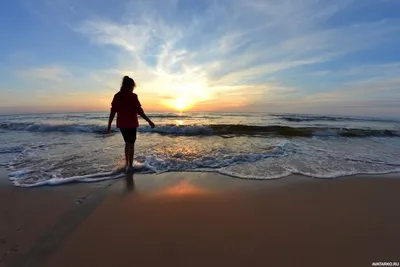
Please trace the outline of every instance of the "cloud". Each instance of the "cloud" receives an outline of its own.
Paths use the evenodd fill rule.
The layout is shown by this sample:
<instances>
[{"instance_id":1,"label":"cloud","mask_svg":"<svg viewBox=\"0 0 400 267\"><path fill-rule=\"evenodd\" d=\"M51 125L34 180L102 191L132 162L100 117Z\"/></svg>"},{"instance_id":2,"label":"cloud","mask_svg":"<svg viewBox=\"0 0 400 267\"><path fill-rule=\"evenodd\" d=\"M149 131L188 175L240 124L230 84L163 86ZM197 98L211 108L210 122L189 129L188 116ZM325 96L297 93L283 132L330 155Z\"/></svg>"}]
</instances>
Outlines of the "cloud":
<instances>
[{"instance_id":1,"label":"cloud","mask_svg":"<svg viewBox=\"0 0 400 267\"><path fill-rule=\"evenodd\" d=\"M112 45L122 48L129 59L134 58L136 67L145 67L156 72L157 77L160 73L173 74L184 72L186 68L201 68L210 80L218 80L230 75L239 78L251 75L258 76L304 65L321 63L343 55L371 47L400 30L399 24L394 21L382 21L332 28L324 28L319 26L352 3L353 1L337 1L332 3L324 1L274 1L239 1L235 0L218 4L214 2L198 14L194 14L192 19L183 21L164 21L167 11L159 9L146 16L141 15L144 11L149 10L153 2L143 2L127 5L133 10L126 10L126 14L139 14L135 19L118 22L102 18L84 21L76 30L88 36L94 43ZM223 81L229 83L233 78Z\"/></svg>"}]
</instances>

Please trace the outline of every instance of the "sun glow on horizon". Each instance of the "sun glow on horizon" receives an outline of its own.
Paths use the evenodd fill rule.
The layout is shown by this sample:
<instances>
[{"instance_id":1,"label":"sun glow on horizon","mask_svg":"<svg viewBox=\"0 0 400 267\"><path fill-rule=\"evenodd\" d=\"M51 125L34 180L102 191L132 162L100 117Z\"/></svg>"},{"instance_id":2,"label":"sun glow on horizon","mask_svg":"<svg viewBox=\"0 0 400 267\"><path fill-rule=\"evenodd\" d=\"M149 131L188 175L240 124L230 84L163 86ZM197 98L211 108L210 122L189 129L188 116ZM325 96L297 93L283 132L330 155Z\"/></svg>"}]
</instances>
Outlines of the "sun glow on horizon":
<instances>
[{"instance_id":1,"label":"sun glow on horizon","mask_svg":"<svg viewBox=\"0 0 400 267\"><path fill-rule=\"evenodd\" d=\"M176 120L176 126L183 126L184 125L184 121L182 120Z\"/></svg>"},{"instance_id":2,"label":"sun glow on horizon","mask_svg":"<svg viewBox=\"0 0 400 267\"><path fill-rule=\"evenodd\" d=\"M168 90L172 96L171 99L164 100L164 105L175 110L179 112L186 111L193 107L198 103L207 99L209 99L209 94L208 89L203 83L193 82L195 83L183 84L178 84L180 85L175 84L170 86Z\"/></svg>"},{"instance_id":3,"label":"sun glow on horizon","mask_svg":"<svg viewBox=\"0 0 400 267\"><path fill-rule=\"evenodd\" d=\"M188 109L188 99L185 97L177 97L175 100L174 105L175 107L178 111L182 111L186 109L187 107Z\"/></svg>"}]
</instances>

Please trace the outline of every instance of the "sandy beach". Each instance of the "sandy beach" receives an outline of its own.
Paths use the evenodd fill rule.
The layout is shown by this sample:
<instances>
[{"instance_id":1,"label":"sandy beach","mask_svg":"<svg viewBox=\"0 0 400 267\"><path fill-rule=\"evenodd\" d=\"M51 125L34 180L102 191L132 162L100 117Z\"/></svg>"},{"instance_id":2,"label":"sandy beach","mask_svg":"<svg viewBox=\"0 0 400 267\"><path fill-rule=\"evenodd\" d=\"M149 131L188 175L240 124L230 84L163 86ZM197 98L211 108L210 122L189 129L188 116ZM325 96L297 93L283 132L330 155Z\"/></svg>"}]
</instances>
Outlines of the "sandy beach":
<instances>
[{"instance_id":1,"label":"sandy beach","mask_svg":"<svg viewBox=\"0 0 400 267\"><path fill-rule=\"evenodd\" d=\"M348 177L331 180L320 180L296 176L270 181L241 180L210 173L167 173L159 175L135 175L132 180L122 179L103 183L83 184L25 189L12 187L7 181L5 170L1 170L0 205L0 256L0 266L321 266L368 266L377 261L400 261L399 232L400 215L398 211L400 180L393 176L388 178L371 176Z\"/></svg>"}]
</instances>

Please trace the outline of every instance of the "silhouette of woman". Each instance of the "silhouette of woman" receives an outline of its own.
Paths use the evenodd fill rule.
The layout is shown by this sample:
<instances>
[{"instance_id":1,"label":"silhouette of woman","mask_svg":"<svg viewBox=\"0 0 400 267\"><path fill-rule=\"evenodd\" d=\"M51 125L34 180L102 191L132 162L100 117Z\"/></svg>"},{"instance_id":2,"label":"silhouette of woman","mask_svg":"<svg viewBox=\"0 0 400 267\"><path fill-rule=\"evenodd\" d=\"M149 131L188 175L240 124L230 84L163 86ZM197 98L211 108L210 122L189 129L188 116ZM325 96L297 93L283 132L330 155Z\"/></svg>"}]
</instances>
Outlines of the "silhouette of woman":
<instances>
[{"instance_id":1,"label":"silhouette of woman","mask_svg":"<svg viewBox=\"0 0 400 267\"><path fill-rule=\"evenodd\" d=\"M125 157L126 163L125 168L127 173L133 172L134 145L136 140L137 130L139 124L137 115L139 115L148 122L153 129L156 125L147 117L142 108L137 95L133 91L136 85L133 79L127 76L124 76L121 87L119 92L115 94L111 104L111 109L109 117L107 133L111 133L111 125L117 113L117 120L116 125L120 130L125 142Z\"/></svg>"}]
</instances>

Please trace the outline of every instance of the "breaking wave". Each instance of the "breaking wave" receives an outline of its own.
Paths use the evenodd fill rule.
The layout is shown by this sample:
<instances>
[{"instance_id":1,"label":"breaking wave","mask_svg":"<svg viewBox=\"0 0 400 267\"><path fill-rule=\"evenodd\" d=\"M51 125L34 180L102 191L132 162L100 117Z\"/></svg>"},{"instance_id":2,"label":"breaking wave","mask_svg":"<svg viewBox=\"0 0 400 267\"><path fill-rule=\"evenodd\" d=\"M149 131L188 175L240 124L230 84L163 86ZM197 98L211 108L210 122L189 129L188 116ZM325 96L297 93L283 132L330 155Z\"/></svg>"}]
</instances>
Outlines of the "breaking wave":
<instances>
[{"instance_id":1,"label":"breaking wave","mask_svg":"<svg viewBox=\"0 0 400 267\"><path fill-rule=\"evenodd\" d=\"M244 136L273 136L296 137L330 136L337 137L400 137L400 132L395 130L366 129L346 128L322 127L301 127L279 126L276 125L268 126L236 125L234 124L212 124L208 125L161 125L155 128L151 128L147 126L142 126L138 128L138 132L147 133L156 133L164 135L187 136L208 136L215 135L223 137ZM68 124L64 125L32 123L4 123L0 125L0 129L11 131L46 132L77 133L95 133L100 134L105 132L105 127L97 125L77 124ZM117 128L113 128L113 132L117 132Z\"/></svg>"}]
</instances>

